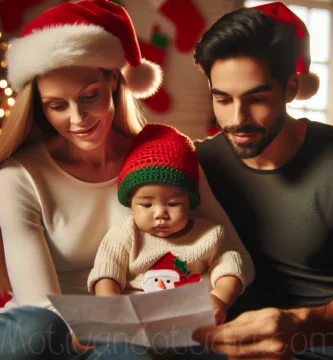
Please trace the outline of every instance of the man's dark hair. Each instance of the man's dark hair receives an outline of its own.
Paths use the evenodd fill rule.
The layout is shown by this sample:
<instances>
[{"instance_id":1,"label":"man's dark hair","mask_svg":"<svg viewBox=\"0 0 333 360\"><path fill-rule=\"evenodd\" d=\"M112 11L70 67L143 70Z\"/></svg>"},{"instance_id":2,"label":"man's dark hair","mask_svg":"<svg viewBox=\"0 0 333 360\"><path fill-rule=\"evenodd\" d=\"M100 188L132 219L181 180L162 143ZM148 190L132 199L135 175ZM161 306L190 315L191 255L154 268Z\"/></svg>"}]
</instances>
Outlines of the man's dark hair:
<instances>
[{"instance_id":1,"label":"man's dark hair","mask_svg":"<svg viewBox=\"0 0 333 360\"><path fill-rule=\"evenodd\" d=\"M195 63L199 65L210 81L211 68L215 61L219 59L225 59L243 55L265 60L268 62L272 76L279 81L283 89L284 89L290 77L295 71L296 63L299 52L300 42L297 38L296 31L293 26L277 22L262 12L258 10L250 8L241 8L223 16L205 32L200 42L196 44L194 55Z\"/></svg>"}]
</instances>

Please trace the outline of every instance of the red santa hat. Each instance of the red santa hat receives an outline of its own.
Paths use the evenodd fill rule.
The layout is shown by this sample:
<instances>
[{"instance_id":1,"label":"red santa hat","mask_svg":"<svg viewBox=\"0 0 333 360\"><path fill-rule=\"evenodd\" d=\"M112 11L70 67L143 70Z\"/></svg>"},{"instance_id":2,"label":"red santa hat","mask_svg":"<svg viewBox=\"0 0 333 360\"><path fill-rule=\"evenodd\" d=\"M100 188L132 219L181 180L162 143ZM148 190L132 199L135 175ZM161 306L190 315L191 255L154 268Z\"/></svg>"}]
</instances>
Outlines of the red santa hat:
<instances>
[{"instance_id":1,"label":"red santa hat","mask_svg":"<svg viewBox=\"0 0 333 360\"><path fill-rule=\"evenodd\" d=\"M308 99L318 92L319 84L319 78L316 74L309 72L311 61L310 53L309 34L306 26L303 21L286 6L280 2L274 2L268 4L260 5L253 8L259 10L260 10L273 19L281 23L291 24L295 30L297 37L300 42L300 51L297 59L295 72L298 74L299 82L299 88L295 99L303 100Z\"/></svg>"},{"instance_id":2,"label":"red santa hat","mask_svg":"<svg viewBox=\"0 0 333 360\"><path fill-rule=\"evenodd\" d=\"M154 94L160 86L162 79L162 73L159 66L142 58L135 31L131 19L123 7L115 3L105 0L83 0L76 3L63 3L42 13L25 26L19 38L12 40L7 53L8 79L15 92L35 77L57 68L69 66L84 66L108 69L121 69L129 87L137 98L145 98Z\"/></svg>"}]
</instances>

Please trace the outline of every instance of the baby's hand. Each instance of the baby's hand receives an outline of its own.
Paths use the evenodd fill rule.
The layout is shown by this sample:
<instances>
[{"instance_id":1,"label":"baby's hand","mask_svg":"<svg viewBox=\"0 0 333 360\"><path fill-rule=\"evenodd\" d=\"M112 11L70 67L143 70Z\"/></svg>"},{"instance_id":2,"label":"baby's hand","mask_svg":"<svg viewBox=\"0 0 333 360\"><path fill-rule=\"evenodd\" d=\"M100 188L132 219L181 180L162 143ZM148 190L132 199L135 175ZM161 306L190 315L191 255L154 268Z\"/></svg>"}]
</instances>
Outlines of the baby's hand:
<instances>
[{"instance_id":1,"label":"baby's hand","mask_svg":"<svg viewBox=\"0 0 333 360\"><path fill-rule=\"evenodd\" d=\"M217 325L219 324L223 324L226 318L227 312L227 305L220 299L215 295L214 294L210 294L211 300L212 305L216 323Z\"/></svg>"}]
</instances>

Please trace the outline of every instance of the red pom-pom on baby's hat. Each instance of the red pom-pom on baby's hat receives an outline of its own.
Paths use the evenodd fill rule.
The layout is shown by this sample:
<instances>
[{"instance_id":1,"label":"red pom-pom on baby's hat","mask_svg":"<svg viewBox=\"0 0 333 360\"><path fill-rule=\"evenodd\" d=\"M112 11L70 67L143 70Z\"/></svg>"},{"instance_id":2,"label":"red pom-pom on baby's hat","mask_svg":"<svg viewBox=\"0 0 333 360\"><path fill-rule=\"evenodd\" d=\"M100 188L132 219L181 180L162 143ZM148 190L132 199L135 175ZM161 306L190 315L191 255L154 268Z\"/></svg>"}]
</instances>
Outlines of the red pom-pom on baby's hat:
<instances>
[{"instance_id":1,"label":"red pom-pom on baby's hat","mask_svg":"<svg viewBox=\"0 0 333 360\"><path fill-rule=\"evenodd\" d=\"M42 13L25 26L19 38L12 40L11 45L7 53L8 78L14 90L18 90L35 77L57 68L69 66L84 66L108 69L121 69L129 87L137 98L145 98L154 94L158 89L162 80L162 72L159 66L142 58L137 38L131 19L123 7L115 3L105 0L83 0L76 3L63 3Z\"/></svg>"},{"instance_id":2,"label":"red pom-pom on baby's hat","mask_svg":"<svg viewBox=\"0 0 333 360\"><path fill-rule=\"evenodd\" d=\"M299 88L295 99L304 100L310 98L318 91L319 85L319 79L317 75L309 71L311 60L310 54L309 33L306 26L302 20L286 6L280 2L274 2L272 3L256 6L253 8L263 12L273 19L281 23L285 23L294 26L297 37L300 42L300 52L297 59L295 72L298 74L299 80Z\"/></svg>"}]
</instances>

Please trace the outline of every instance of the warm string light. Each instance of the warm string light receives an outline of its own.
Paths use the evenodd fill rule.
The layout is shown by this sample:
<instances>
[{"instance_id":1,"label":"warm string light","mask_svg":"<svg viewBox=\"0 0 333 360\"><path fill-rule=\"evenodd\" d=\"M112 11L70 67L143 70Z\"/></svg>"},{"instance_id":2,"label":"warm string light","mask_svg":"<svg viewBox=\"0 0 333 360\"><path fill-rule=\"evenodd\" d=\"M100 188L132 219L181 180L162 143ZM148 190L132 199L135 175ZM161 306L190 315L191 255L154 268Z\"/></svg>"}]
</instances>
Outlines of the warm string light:
<instances>
[{"instance_id":1,"label":"warm string light","mask_svg":"<svg viewBox=\"0 0 333 360\"><path fill-rule=\"evenodd\" d=\"M8 98L7 102L9 106L13 106L15 103L15 99L13 98Z\"/></svg>"},{"instance_id":2,"label":"warm string light","mask_svg":"<svg viewBox=\"0 0 333 360\"><path fill-rule=\"evenodd\" d=\"M4 80L0 80L0 88L5 89L8 85L7 81L3 79Z\"/></svg>"},{"instance_id":3,"label":"warm string light","mask_svg":"<svg viewBox=\"0 0 333 360\"><path fill-rule=\"evenodd\" d=\"M10 108L15 104L14 93L10 86L5 78L5 74L7 65L5 58L5 53L8 48L10 48L10 44L3 39L3 35L0 31L0 125L2 120L10 114Z\"/></svg>"},{"instance_id":4,"label":"warm string light","mask_svg":"<svg viewBox=\"0 0 333 360\"><path fill-rule=\"evenodd\" d=\"M5 110L1 108L0 109L0 119L4 117L5 115ZM4 42L1 42L0 44L0 48L2 51L3 43ZM2 34L0 31L0 39L2 38ZM1 67L3 67L2 65L1 63ZM7 46L6 47L7 49Z\"/></svg>"},{"instance_id":5,"label":"warm string light","mask_svg":"<svg viewBox=\"0 0 333 360\"><path fill-rule=\"evenodd\" d=\"M0 109L0 119L4 117L5 116L5 112L1 107ZM2 36L2 35L1 31L0 34L0 40Z\"/></svg>"},{"instance_id":6,"label":"warm string light","mask_svg":"<svg viewBox=\"0 0 333 360\"><path fill-rule=\"evenodd\" d=\"M13 93L12 89L8 87L4 90L4 92L7 96L11 96Z\"/></svg>"}]
</instances>

